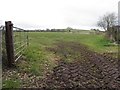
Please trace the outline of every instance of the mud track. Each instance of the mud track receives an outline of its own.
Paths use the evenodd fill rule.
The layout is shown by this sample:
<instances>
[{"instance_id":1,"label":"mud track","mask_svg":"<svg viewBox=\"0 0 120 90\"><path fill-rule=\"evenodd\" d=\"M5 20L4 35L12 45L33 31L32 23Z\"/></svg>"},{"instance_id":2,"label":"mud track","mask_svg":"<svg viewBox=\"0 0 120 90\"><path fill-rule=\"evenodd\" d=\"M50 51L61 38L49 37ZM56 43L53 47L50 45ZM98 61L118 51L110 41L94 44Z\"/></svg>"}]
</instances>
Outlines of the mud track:
<instances>
[{"instance_id":1,"label":"mud track","mask_svg":"<svg viewBox=\"0 0 120 90\"><path fill-rule=\"evenodd\" d=\"M117 64L118 60L106 55L107 54L102 54L102 55L97 53L90 50L85 46L81 44L73 42L59 42L61 43L57 43L55 48L48 48L49 51L51 51L57 55L61 55L61 59L59 63L58 62L58 66L54 68L53 72L49 75L47 76L46 81L46 85L45 87L53 89L71 88L77 89L78 88L115 88L120 88L120 78L118 70L118 66ZM74 60L71 62L66 62L65 59L70 58Z\"/></svg>"}]
</instances>

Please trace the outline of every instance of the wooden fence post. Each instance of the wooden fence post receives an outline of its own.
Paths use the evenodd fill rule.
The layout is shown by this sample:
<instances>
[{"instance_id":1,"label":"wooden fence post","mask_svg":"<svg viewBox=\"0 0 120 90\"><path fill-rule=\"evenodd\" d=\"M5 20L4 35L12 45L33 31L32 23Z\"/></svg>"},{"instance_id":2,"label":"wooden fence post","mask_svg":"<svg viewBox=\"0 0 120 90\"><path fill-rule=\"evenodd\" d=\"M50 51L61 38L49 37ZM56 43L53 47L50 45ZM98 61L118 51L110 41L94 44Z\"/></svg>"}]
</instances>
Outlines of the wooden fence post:
<instances>
[{"instance_id":1,"label":"wooden fence post","mask_svg":"<svg viewBox=\"0 0 120 90\"><path fill-rule=\"evenodd\" d=\"M8 64L9 67L12 67L15 61L14 60L14 50L13 37L13 25L11 21L7 21L6 23L5 21L5 26L6 30L5 33L6 47L7 56Z\"/></svg>"}]
</instances>

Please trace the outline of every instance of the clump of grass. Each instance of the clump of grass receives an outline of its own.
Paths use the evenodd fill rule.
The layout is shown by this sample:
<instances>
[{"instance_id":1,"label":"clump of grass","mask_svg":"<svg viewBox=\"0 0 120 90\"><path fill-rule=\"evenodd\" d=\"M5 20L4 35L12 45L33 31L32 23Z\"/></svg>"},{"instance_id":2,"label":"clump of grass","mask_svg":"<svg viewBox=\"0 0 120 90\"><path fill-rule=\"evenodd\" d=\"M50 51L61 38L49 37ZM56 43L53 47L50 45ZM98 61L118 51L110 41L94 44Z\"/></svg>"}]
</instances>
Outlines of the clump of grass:
<instances>
[{"instance_id":1,"label":"clump of grass","mask_svg":"<svg viewBox=\"0 0 120 90\"><path fill-rule=\"evenodd\" d=\"M5 80L3 84L3 89L7 88L11 89L12 90L12 88L20 88L20 81L17 79L13 79L11 80ZM9 89L7 89L7 90L8 90Z\"/></svg>"},{"instance_id":2,"label":"clump of grass","mask_svg":"<svg viewBox=\"0 0 120 90\"><path fill-rule=\"evenodd\" d=\"M26 64L23 64L19 66L19 67L23 69L24 67L24 71L30 73L32 73L34 75L40 76L44 75L44 71L46 71L46 69L53 69L51 68L55 66L55 62L53 60L51 63L51 59L54 58L53 54L49 52L46 51L45 47L41 44L38 43L40 42L35 43L33 42L34 45L33 46L31 42L30 45L26 51L24 53L25 58L26 56L26 61L25 59Z\"/></svg>"}]
</instances>

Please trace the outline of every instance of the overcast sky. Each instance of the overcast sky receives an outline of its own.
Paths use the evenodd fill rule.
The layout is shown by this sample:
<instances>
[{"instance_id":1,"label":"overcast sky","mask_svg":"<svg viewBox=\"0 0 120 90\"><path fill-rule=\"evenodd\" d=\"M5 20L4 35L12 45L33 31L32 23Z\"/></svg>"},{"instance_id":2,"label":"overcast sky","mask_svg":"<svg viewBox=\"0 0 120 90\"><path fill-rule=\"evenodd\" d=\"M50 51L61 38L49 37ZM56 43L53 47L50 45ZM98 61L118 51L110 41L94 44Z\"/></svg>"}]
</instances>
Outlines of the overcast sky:
<instances>
[{"instance_id":1,"label":"overcast sky","mask_svg":"<svg viewBox=\"0 0 120 90\"><path fill-rule=\"evenodd\" d=\"M99 17L106 13L107 12L115 12L117 15L118 7L118 1L120 0L0 0L0 23L4 24L4 21L8 21L9 20L13 22L14 26L20 27L26 29L36 29L41 28L39 29L54 28L64 28L69 27L83 29L87 29L96 28L96 23Z\"/></svg>"}]
</instances>

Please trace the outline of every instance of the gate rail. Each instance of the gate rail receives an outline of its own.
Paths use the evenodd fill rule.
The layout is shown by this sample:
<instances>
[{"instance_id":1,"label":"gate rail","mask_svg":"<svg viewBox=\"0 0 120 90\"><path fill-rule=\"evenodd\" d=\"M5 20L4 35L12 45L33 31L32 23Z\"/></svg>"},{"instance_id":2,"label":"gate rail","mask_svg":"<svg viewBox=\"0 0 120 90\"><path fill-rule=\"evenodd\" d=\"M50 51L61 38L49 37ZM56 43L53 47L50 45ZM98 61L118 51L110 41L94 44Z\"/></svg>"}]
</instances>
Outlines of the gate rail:
<instances>
[{"instance_id":1,"label":"gate rail","mask_svg":"<svg viewBox=\"0 0 120 90\"><path fill-rule=\"evenodd\" d=\"M7 21L6 23L5 21L5 26L3 28L3 40L2 38L3 42L3 50L2 50L4 53L3 59L6 58L7 63L9 67L13 66L15 63L16 62L22 57L23 53L24 49L25 50L29 43L28 42L28 31L17 27L14 27L11 21Z\"/></svg>"}]
</instances>

